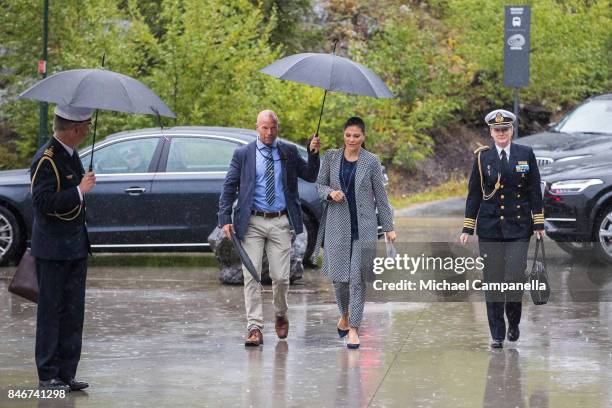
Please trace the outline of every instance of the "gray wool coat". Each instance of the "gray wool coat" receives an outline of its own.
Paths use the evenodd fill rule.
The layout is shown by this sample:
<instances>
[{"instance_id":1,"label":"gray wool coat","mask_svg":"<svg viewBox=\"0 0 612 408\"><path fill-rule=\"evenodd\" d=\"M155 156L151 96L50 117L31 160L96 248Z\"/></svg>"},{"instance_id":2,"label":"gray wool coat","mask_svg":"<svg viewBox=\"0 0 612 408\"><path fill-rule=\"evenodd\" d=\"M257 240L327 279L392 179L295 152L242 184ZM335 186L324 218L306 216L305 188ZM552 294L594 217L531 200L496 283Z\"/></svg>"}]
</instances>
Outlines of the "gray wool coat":
<instances>
[{"instance_id":1,"label":"gray wool coat","mask_svg":"<svg viewBox=\"0 0 612 408\"><path fill-rule=\"evenodd\" d=\"M319 256L320 248L324 245L325 253L323 260L322 275L335 282L345 282L365 280L371 272L372 259L362 259L362 248L373 248L378 238L377 230L378 226L376 211L377 208L383 231L394 231L393 212L389 204L385 189L381 163L376 155L361 148L355 175L355 192L359 238L353 245L353 252L351 262L351 222L347 199L340 203L327 199L330 192L334 190L340 190L340 167L344 153L343 149L329 149L323 156L316 185L319 196L325 207L314 252L315 258ZM371 250L364 253L375 255Z\"/></svg>"}]
</instances>

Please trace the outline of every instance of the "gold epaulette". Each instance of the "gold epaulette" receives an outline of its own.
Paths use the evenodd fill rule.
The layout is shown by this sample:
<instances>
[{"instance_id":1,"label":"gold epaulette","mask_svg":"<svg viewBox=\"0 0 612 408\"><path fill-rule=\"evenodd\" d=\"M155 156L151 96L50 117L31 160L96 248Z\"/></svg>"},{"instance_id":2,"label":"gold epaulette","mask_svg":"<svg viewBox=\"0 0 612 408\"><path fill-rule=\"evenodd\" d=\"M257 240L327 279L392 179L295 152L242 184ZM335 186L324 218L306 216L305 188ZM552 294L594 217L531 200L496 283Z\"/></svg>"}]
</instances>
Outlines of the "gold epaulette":
<instances>
[{"instance_id":1,"label":"gold epaulette","mask_svg":"<svg viewBox=\"0 0 612 408\"><path fill-rule=\"evenodd\" d=\"M476 154L482 151L484 151L490 149L490 147L488 146L480 146L472 153Z\"/></svg>"},{"instance_id":2,"label":"gold epaulette","mask_svg":"<svg viewBox=\"0 0 612 408\"><path fill-rule=\"evenodd\" d=\"M53 158L54 153L53 148L54 147L49 147L51 148L47 148L44 152L44 155L48 157Z\"/></svg>"},{"instance_id":3,"label":"gold epaulette","mask_svg":"<svg viewBox=\"0 0 612 408\"><path fill-rule=\"evenodd\" d=\"M464 221L464 225L463 223L464 228L475 229L475 225L476 221L477 220L469 218L465 218Z\"/></svg>"}]
</instances>

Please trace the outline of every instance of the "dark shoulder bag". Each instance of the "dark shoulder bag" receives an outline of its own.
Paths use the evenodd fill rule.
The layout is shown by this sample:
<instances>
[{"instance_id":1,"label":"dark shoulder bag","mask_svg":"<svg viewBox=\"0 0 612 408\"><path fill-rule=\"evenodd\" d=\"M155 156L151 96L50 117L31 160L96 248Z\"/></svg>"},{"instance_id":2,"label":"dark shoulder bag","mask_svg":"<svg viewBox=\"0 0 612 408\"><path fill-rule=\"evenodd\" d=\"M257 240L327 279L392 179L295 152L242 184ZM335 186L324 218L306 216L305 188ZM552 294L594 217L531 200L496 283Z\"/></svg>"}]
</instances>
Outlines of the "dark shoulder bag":
<instances>
[{"instance_id":1,"label":"dark shoulder bag","mask_svg":"<svg viewBox=\"0 0 612 408\"><path fill-rule=\"evenodd\" d=\"M27 248L19 263L16 271L11 282L10 283L8 288L9 292L22 297L35 303L37 303L38 293L38 284L37 279L35 258L31 254L30 248Z\"/></svg>"},{"instance_id":2,"label":"dark shoulder bag","mask_svg":"<svg viewBox=\"0 0 612 408\"><path fill-rule=\"evenodd\" d=\"M530 292L532 300L535 305L542 305L548 302L550 295L550 285L546 267L545 251L543 239L537 238L534 258L530 274L528 278L529 282L538 281L538 284L531 288ZM542 284L546 285L544 289L538 288ZM540 252L541 247L541 258L537 259Z\"/></svg>"}]
</instances>

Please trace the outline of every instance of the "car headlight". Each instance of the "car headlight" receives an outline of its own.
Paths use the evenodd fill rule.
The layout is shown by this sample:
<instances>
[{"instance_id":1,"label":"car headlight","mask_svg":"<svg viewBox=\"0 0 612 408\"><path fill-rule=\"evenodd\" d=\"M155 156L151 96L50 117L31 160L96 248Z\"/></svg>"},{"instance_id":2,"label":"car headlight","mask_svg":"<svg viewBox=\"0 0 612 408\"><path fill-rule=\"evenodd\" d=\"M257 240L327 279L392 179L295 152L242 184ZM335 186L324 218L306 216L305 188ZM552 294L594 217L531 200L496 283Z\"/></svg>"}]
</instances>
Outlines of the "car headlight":
<instances>
[{"instance_id":1,"label":"car headlight","mask_svg":"<svg viewBox=\"0 0 612 408\"><path fill-rule=\"evenodd\" d=\"M568 161L575 160L587 157L589 157L592 155L577 155L575 156L570 156L561 158L556 160L556 162L563 162Z\"/></svg>"},{"instance_id":2,"label":"car headlight","mask_svg":"<svg viewBox=\"0 0 612 408\"><path fill-rule=\"evenodd\" d=\"M555 194L566 194L579 193L586 189L587 187L595 185L603 184L603 181L599 179L584 179L582 180L565 180L552 183L550 191Z\"/></svg>"}]
</instances>

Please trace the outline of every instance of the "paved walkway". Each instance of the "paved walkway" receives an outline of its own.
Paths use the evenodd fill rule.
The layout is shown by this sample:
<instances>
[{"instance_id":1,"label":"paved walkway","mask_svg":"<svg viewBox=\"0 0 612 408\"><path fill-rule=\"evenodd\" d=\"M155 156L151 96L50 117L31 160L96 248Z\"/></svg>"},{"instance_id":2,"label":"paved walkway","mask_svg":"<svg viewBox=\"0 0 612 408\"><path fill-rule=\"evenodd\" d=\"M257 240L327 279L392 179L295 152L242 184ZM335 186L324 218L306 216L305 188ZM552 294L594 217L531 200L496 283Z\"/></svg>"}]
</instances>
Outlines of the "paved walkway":
<instances>
[{"instance_id":1,"label":"paved walkway","mask_svg":"<svg viewBox=\"0 0 612 408\"><path fill-rule=\"evenodd\" d=\"M491 351L484 303L367 303L361 332L362 348L349 351L336 334L337 311L329 284L320 279L317 271L309 270L302 285L292 286L290 297L290 335L286 342L278 340L274 334L269 286L265 292L265 312L268 324L264 333L265 345L257 350L243 347L244 323L242 287L219 285L213 268L194 267L181 256L175 258L176 267L133 267L135 257L111 256L89 270L83 354L77 377L90 382L91 388L62 400L8 400L8 390L31 389L37 385L33 357L36 307L5 292L14 268L0 268L0 407L250 407L529 407L612 407L612 303L557 303L536 307L526 301L519 342ZM463 218L418 218L398 218L399 236L437 240L455 237ZM568 257L549 244L552 268L568 280L574 272ZM602 282L609 285L612 275Z\"/></svg>"}]
</instances>

